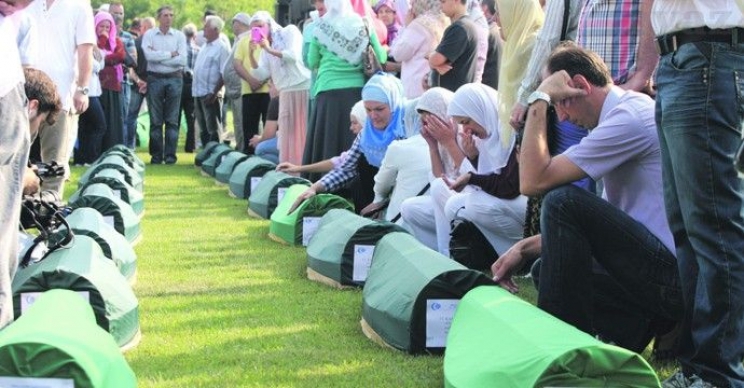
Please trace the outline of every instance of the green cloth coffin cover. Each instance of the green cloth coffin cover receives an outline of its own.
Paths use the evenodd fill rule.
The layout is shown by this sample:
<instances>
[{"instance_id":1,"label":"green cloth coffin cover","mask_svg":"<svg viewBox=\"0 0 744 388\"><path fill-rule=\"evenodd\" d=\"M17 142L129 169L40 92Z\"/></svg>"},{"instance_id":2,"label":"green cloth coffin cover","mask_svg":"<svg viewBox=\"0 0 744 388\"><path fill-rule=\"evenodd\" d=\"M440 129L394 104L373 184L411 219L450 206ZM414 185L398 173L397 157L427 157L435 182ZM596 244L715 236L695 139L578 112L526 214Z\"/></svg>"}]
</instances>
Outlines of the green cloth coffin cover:
<instances>
[{"instance_id":1,"label":"green cloth coffin cover","mask_svg":"<svg viewBox=\"0 0 744 388\"><path fill-rule=\"evenodd\" d=\"M95 209L83 207L75 210L65 218L69 225L75 235L84 235L94 239L101 248L105 256L113 261L118 268L121 274L131 283L133 283L136 275L136 263L137 257L130 243L110 225L105 222L103 216Z\"/></svg>"},{"instance_id":2,"label":"green cloth coffin cover","mask_svg":"<svg viewBox=\"0 0 744 388\"><path fill-rule=\"evenodd\" d=\"M353 205L343 198L333 194L318 194L307 199L294 211L289 214L287 212L298 197L302 193L307 189L307 185L297 184L288 188L284 197L275 210L271 215L270 231L269 236L276 241L282 242L291 245L306 245L308 234L308 230L303 234L305 224L315 219L317 227L317 220L331 209L344 209L353 211Z\"/></svg>"},{"instance_id":3,"label":"green cloth coffin cover","mask_svg":"<svg viewBox=\"0 0 744 388\"><path fill-rule=\"evenodd\" d=\"M363 291L363 328L368 327L386 344L413 354L443 352L446 335L433 331L429 332L427 316L431 315L434 321L435 301L448 301L447 310L469 291L477 286L494 284L491 279L479 271L471 270L431 249L427 248L407 233L390 233L379 241L375 250L367 279ZM432 322L432 328L437 327L437 322ZM375 336L365 332L371 338ZM483 331L482 336L489 335Z\"/></svg>"},{"instance_id":4,"label":"green cloth coffin cover","mask_svg":"<svg viewBox=\"0 0 744 388\"><path fill-rule=\"evenodd\" d=\"M197 154L195 157L195 166L200 167L203 163L211 154L217 146L221 144L221 143L213 141L207 143Z\"/></svg>"},{"instance_id":5,"label":"green cloth coffin cover","mask_svg":"<svg viewBox=\"0 0 744 388\"><path fill-rule=\"evenodd\" d=\"M407 232L398 225L384 221L377 221L362 217L348 210L332 209L323 216L316 232L309 244L307 249L308 265L308 278L339 286L364 286L368 267L375 248L379 240L387 234L393 232Z\"/></svg>"},{"instance_id":6,"label":"green cloth coffin cover","mask_svg":"<svg viewBox=\"0 0 744 388\"><path fill-rule=\"evenodd\" d=\"M311 182L303 178L296 177L282 172L272 170L265 173L256 186L254 191L250 194L249 201L249 214L265 219L268 219L276 208L280 200L280 192L283 194L287 188L295 184L301 184L309 187Z\"/></svg>"},{"instance_id":7,"label":"green cloth coffin cover","mask_svg":"<svg viewBox=\"0 0 744 388\"><path fill-rule=\"evenodd\" d=\"M244 199L248 199L251 194L252 179L255 178L257 179L263 177L267 172L272 171L276 168L276 164L267 160L256 156L252 156L237 165L230 176L229 183L230 194L238 198Z\"/></svg>"},{"instance_id":8,"label":"green cloth coffin cover","mask_svg":"<svg viewBox=\"0 0 744 388\"><path fill-rule=\"evenodd\" d=\"M135 213L136 214L141 217L144 212L144 198L141 192L140 192L135 189L124 180L120 180L112 177L102 176L101 174L105 172L108 174L116 170L107 169L102 171L101 171L94 177L89 179L82 187L72 194L68 201L73 202L82 195L84 194L87 188L94 184L103 184L109 187L115 195L124 202L130 205Z\"/></svg>"},{"instance_id":9,"label":"green cloth coffin cover","mask_svg":"<svg viewBox=\"0 0 744 388\"><path fill-rule=\"evenodd\" d=\"M102 154L93 164L100 164L102 160L109 156L114 156L122 158L127 164L131 168L139 174L142 179L144 179L145 173L145 166L144 162L135 155L134 152L123 146L119 145L111 148Z\"/></svg>"},{"instance_id":10,"label":"green cloth coffin cover","mask_svg":"<svg viewBox=\"0 0 744 388\"><path fill-rule=\"evenodd\" d=\"M111 156L107 156L98 164L93 165L86 170L81 177L78 183L78 188L80 188L88 182L88 180L96 176L99 171L109 168L115 169L121 172L124 176L126 182L137 190L141 192L144 190L142 178L140 176L135 170L128 166L126 162L121 157Z\"/></svg>"},{"instance_id":11,"label":"green cloth coffin cover","mask_svg":"<svg viewBox=\"0 0 744 388\"><path fill-rule=\"evenodd\" d=\"M219 144L213 151L207 159L201 164L202 175L214 177L216 173L216 169L222 162L229 153L234 151L228 146L223 144Z\"/></svg>"},{"instance_id":12,"label":"green cloth coffin cover","mask_svg":"<svg viewBox=\"0 0 744 388\"><path fill-rule=\"evenodd\" d=\"M659 387L659 381L653 370L642 357L631 351L601 342L498 287L479 287L469 292L460 302L450 329L444 361L445 387L471 388L484 387L629 387Z\"/></svg>"},{"instance_id":13,"label":"green cloth coffin cover","mask_svg":"<svg viewBox=\"0 0 744 388\"><path fill-rule=\"evenodd\" d=\"M74 209L85 207L93 208L103 215L106 222L110 224L132 244L135 244L140 236L140 222L139 217L135 214L130 205L124 202L117 197L109 187L103 184L97 183L88 187L83 194L74 201L69 203L69 206Z\"/></svg>"},{"instance_id":14,"label":"green cloth coffin cover","mask_svg":"<svg viewBox=\"0 0 744 388\"><path fill-rule=\"evenodd\" d=\"M93 312L84 299L72 291L57 289L42 293L23 315L16 321L0 332L0 376L72 379L75 387L114 388L133 388L137 386L136 377L110 334L96 325Z\"/></svg>"},{"instance_id":15,"label":"green cloth coffin cover","mask_svg":"<svg viewBox=\"0 0 744 388\"><path fill-rule=\"evenodd\" d=\"M53 289L63 289L87 293L88 300L93 309L97 324L112 335L119 347L134 346L139 338L138 302L130 286L111 260L105 258L101 249L92 238L77 234L69 249L59 249L50 253L41 261L30 265L17 271L12 283L15 318L23 315L24 298L33 297L27 293L38 293ZM53 326L56 321L52 320L46 323Z\"/></svg>"},{"instance_id":16,"label":"green cloth coffin cover","mask_svg":"<svg viewBox=\"0 0 744 388\"><path fill-rule=\"evenodd\" d=\"M215 170L215 178L218 182L226 184L228 183L233 171L238 164L243 161L247 159L249 156L241 152L233 151L228 153L223 160Z\"/></svg>"}]
</instances>

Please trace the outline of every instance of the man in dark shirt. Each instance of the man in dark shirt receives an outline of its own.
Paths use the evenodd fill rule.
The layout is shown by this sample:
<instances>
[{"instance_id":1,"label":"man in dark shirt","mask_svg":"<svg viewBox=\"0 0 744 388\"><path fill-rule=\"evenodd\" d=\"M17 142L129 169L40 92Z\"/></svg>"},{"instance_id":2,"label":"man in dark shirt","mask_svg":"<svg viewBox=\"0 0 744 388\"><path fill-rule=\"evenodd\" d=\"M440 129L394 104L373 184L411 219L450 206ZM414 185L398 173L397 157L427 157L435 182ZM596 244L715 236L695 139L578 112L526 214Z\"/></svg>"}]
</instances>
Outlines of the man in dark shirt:
<instances>
[{"instance_id":1,"label":"man in dark shirt","mask_svg":"<svg viewBox=\"0 0 744 388\"><path fill-rule=\"evenodd\" d=\"M147 63L142 46L143 33L156 25L153 17L148 17L141 20L142 32L135 40L137 64L135 68L129 68L129 75L132 82L131 89L130 98L126 116L127 136L124 140L127 147L134 149L137 142L137 121L142 103L145 98L147 87Z\"/></svg>"},{"instance_id":2,"label":"man in dark shirt","mask_svg":"<svg viewBox=\"0 0 744 388\"><path fill-rule=\"evenodd\" d=\"M484 70L481 82L497 90L498 90L498 77L500 65L500 60L503 43L500 33L500 28L498 20L498 15L496 9L495 0L484 0L481 4L481 8L488 21L489 28L488 41L488 48Z\"/></svg>"},{"instance_id":3,"label":"man in dark shirt","mask_svg":"<svg viewBox=\"0 0 744 388\"><path fill-rule=\"evenodd\" d=\"M443 87L454 92L463 84L470 83L475 81L478 39L477 28L473 22L465 17L467 13L466 0L441 0L442 12L449 17L452 23L445 31L440 44L433 53L428 56L429 64L432 69L433 76L430 85Z\"/></svg>"}]
</instances>

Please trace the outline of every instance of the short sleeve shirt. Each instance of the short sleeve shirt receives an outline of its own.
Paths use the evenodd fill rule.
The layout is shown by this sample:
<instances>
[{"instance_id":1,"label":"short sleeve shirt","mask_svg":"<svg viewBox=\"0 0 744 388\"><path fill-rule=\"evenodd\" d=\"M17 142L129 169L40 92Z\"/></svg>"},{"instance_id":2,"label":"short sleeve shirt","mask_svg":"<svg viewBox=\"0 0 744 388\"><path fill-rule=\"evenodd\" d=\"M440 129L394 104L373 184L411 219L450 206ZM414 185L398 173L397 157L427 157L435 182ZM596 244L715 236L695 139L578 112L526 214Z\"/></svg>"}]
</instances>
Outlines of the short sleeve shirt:
<instances>
[{"instance_id":1,"label":"short sleeve shirt","mask_svg":"<svg viewBox=\"0 0 744 388\"><path fill-rule=\"evenodd\" d=\"M463 84L475 82L477 59L478 33L475 24L469 19L464 17L454 22L446 29L439 45L435 50L446 58L453 69L439 76L439 81L437 86L441 86L454 92Z\"/></svg>"}]
</instances>

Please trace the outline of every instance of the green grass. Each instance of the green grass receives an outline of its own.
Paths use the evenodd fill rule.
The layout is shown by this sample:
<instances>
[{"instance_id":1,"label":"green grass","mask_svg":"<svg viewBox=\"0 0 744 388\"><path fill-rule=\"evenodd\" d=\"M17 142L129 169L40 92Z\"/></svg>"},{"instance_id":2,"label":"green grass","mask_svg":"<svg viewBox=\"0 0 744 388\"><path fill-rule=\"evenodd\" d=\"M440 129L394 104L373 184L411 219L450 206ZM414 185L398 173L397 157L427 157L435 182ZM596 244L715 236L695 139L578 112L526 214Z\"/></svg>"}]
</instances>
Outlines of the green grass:
<instances>
[{"instance_id":1,"label":"green grass","mask_svg":"<svg viewBox=\"0 0 744 388\"><path fill-rule=\"evenodd\" d=\"M202 177L193 165L193 154L179 154L178 165L147 166L145 182L145 213L142 220L143 240L135 249L138 257L138 281L134 289L138 298L142 339L139 345L125 355L137 376L140 387L434 387L443 385L442 356L412 356L378 346L366 338L360 328L362 294L360 290L336 290L305 279L306 260L304 248L282 246L267 237L269 221L247 218L247 201L229 198L226 187L216 185L213 179ZM520 295L533 302L536 297L530 280L522 279ZM67 198L75 189L83 168L73 168L73 176L67 187ZM666 376L672 371L667 366L655 365ZM149 161L147 153L139 153L142 160Z\"/></svg>"}]
</instances>

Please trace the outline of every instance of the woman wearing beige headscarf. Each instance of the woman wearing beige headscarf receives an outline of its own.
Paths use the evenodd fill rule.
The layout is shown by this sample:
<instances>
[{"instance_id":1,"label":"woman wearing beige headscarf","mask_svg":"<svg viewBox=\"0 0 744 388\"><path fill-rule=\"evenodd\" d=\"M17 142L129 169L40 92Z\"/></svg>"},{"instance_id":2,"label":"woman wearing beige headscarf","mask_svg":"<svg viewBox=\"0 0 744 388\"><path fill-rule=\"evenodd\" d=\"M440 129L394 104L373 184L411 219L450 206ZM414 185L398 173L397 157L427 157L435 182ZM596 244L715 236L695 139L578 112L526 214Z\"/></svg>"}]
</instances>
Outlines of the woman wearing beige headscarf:
<instances>
[{"instance_id":1,"label":"woman wearing beige headscarf","mask_svg":"<svg viewBox=\"0 0 744 388\"><path fill-rule=\"evenodd\" d=\"M405 96L410 99L421 96L424 92L422 80L430 71L428 60L424 57L435 50L441 40L444 30L449 24L449 19L442 13L440 0L413 0L408 14L406 18L406 27L403 31L395 40L390 50L391 56L401 63L401 80L405 89Z\"/></svg>"},{"instance_id":2,"label":"woman wearing beige headscarf","mask_svg":"<svg viewBox=\"0 0 744 388\"><path fill-rule=\"evenodd\" d=\"M502 141L511 138L510 133L513 129L509 123L512 108L517 98L517 94L520 83L524 77L539 31L543 25L544 17L543 11L538 0L496 0L498 10L501 23L501 32L504 43L500 68L498 89L500 96L498 108L499 113L500 129L503 133L501 137Z\"/></svg>"}]
</instances>

